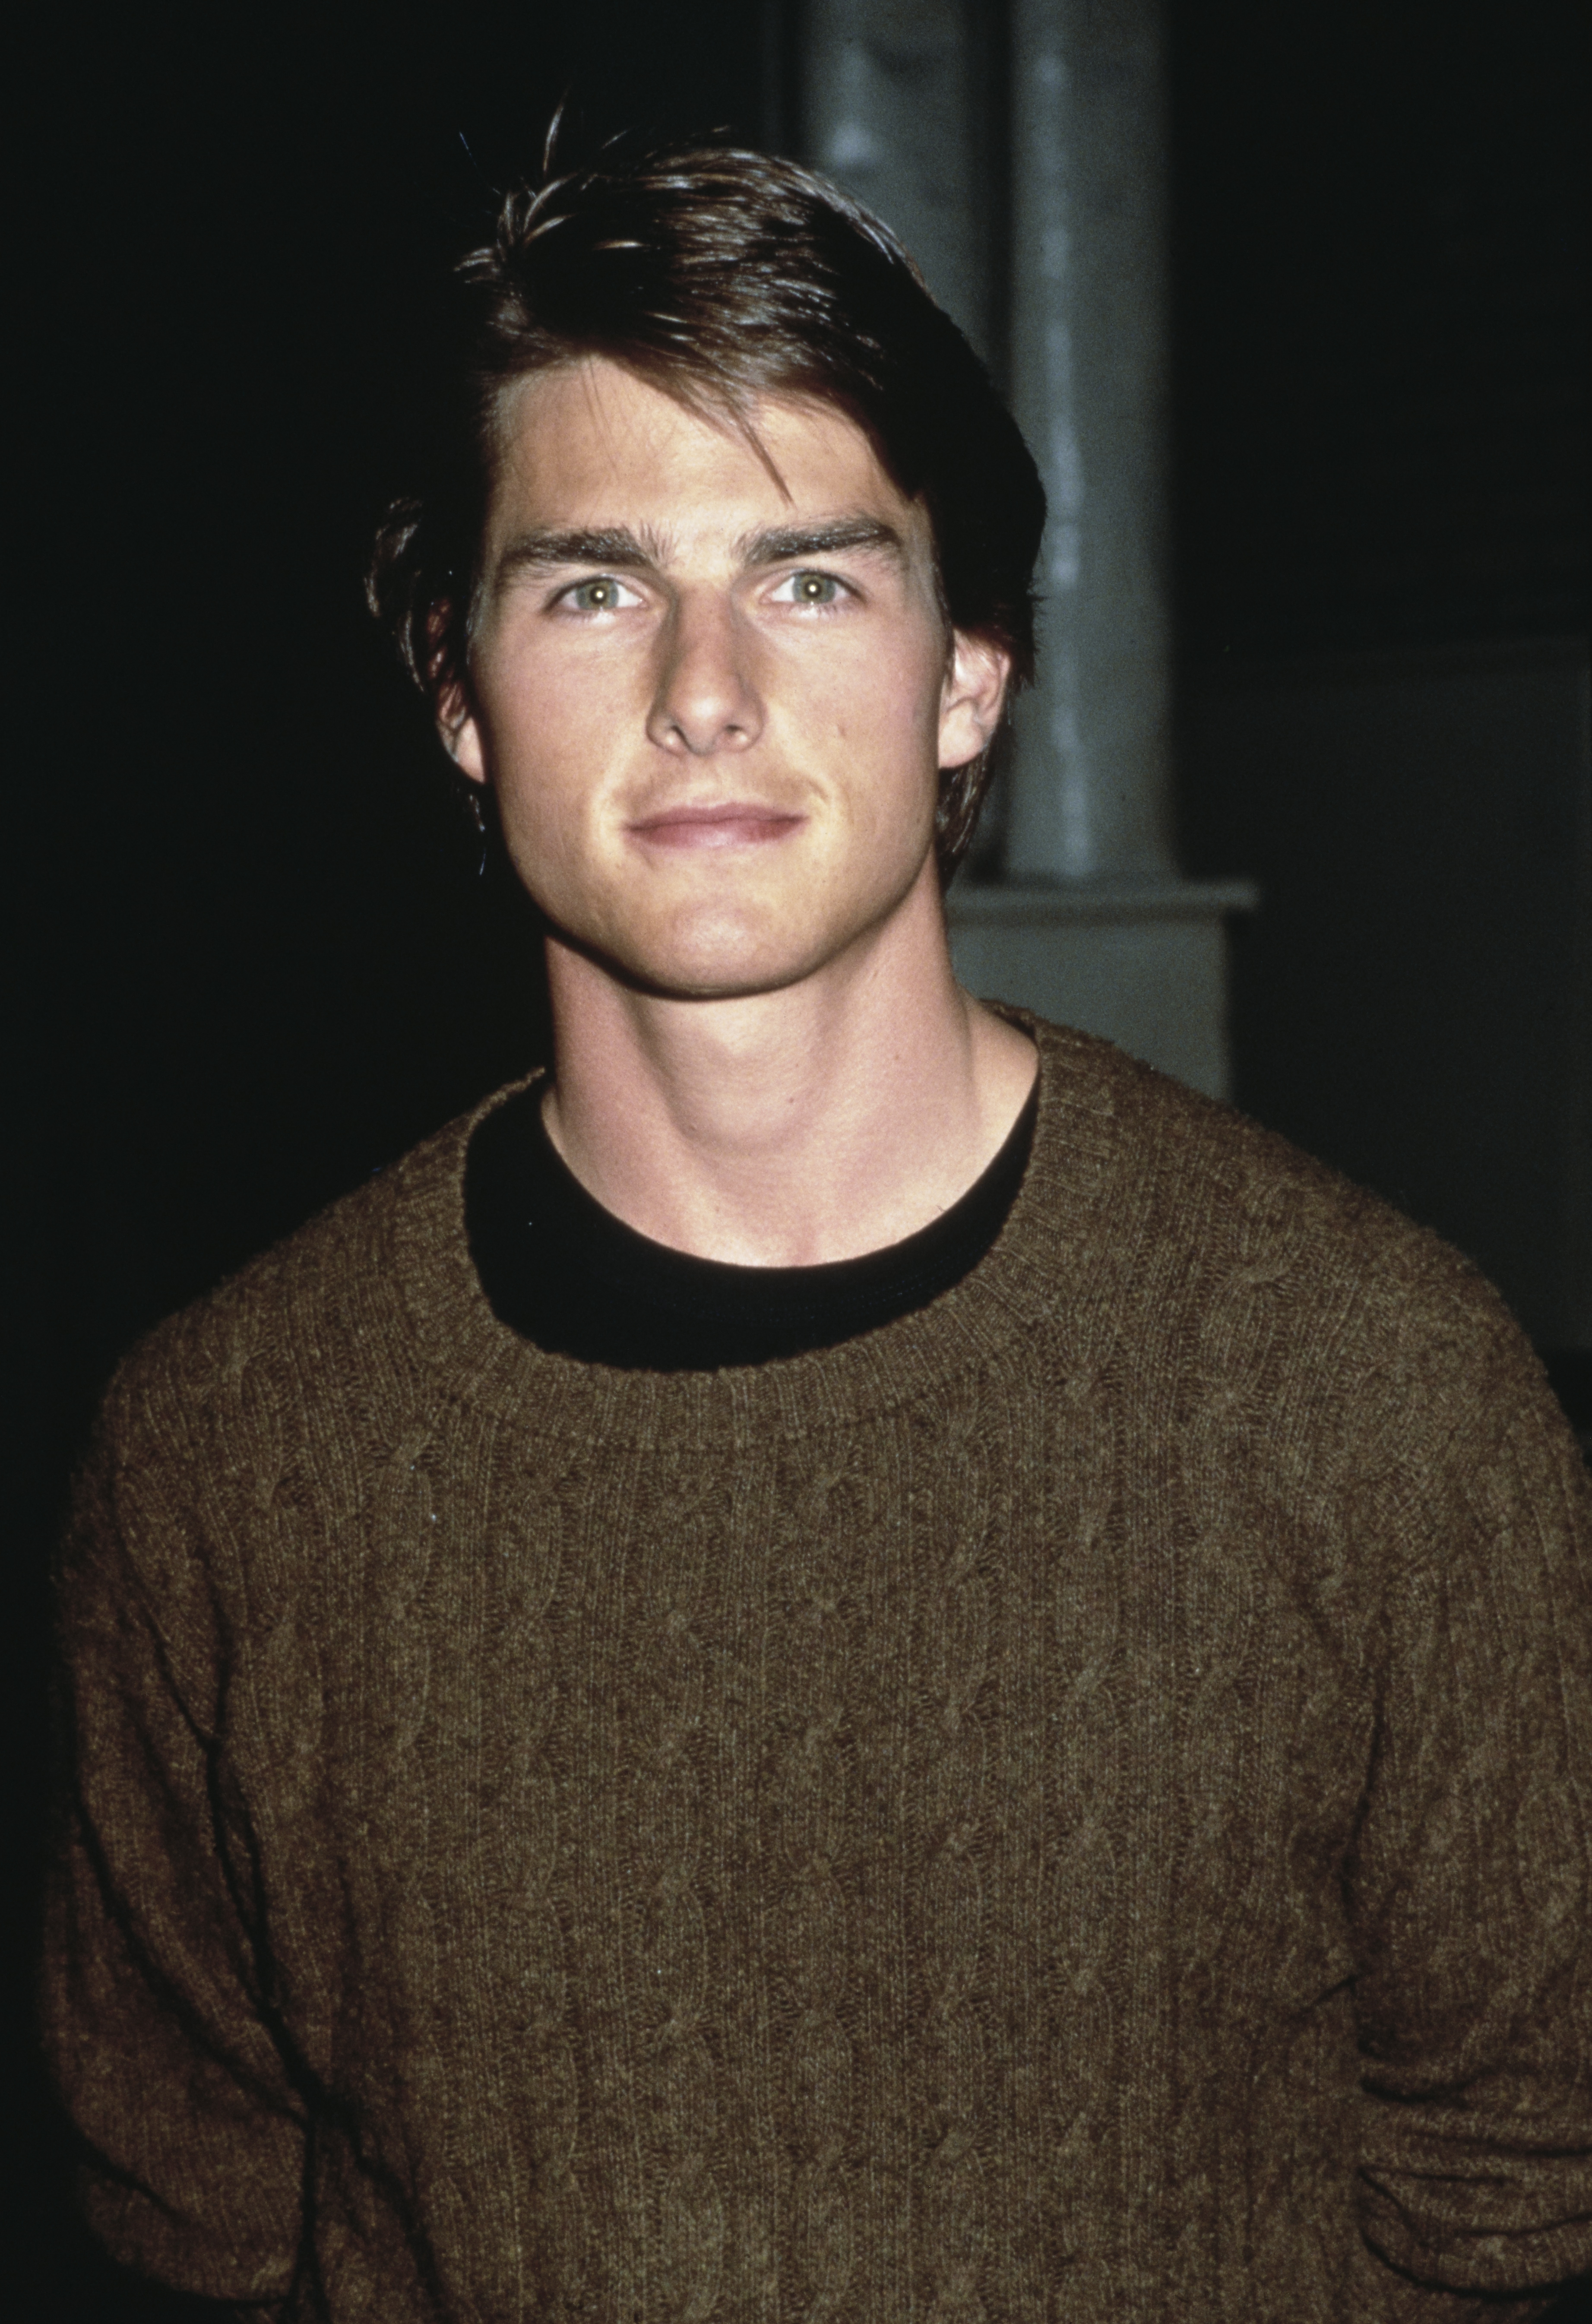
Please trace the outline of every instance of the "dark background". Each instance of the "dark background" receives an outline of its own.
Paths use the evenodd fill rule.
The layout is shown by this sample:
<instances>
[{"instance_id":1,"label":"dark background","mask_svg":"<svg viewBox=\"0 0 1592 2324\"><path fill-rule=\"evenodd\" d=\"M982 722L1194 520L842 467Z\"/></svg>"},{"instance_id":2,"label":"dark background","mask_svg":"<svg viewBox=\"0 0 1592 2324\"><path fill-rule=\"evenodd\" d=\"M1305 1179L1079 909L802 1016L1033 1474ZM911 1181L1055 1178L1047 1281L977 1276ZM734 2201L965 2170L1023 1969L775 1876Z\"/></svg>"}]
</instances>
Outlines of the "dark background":
<instances>
[{"instance_id":1,"label":"dark background","mask_svg":"<svg viewBox=\"0 0 1592 2324\"><path fill-rule=\"evenodd\" d=\"M363 549L403 438L402 382L426 328L419 282L487 216L491 189L534 162L542 125L565 88L586 128L730 126L751 142L797 137L797 7L492 5L449 7L75 14L28 51L9 256L27 412L14 491L10 926L22 936L14 991L13 1297L12 1795L23 1817L11 1903L13 2087L24 2146L7 2280L28 2318L126 2319L198 2312L119 2280L73 2227L26 2010L41 1768L43 1565L70 1456L108 1365L133 1336L531 1059L543 1035L533 939L510 885L479 862L418 712L362 610ZM1178 589L1187 868L1257 874L1273 903L1236 942L1235 1033L1240 1101L1419 1210L1366 1139L1380 1099L1334 1050L1357 922L1321 884L1322 847L1354 853L1343 827L1432 815L1486 853L1494 837L1444 792L1391 806L1236 750L1233 702L1275 699L1300 671L1560 666L1586 625L1583 30L1571 5L1180 0L1173 10ZM1470 997L1451 979L1419 976L1438 1116L1467 1120ZM1379 926L1383 982L1434 939L1415 890L1390 877ZM1532 1199L1509 1152L1487 1182L1494 1211ZM1533 844L1574 858L1578 791ZM1550 952L1523 1007L1552 1018L1562 979ZM1570 1399L1585 1395L1585 1360L1564 1354L1556 1376ZM1551 1072L1578 1074L1573 1009Z\"/></svg>"},{"instance_id":2,"label":"dark background","mask_svg":"<svg viewBox=\"0 0 1592 2324\"><path fill-rule=\"evenodd\" d=\"M1587 588L1587 11L1547 1L1256 5L1174 5L1174 264L1182 844L1186 869L1254 877L1262 908L1231 926L1235 1092L1242 1105L1456 1241L1506 1291L1587 1434L1592 1416L1592 760L1588 753Z\"/></svg>"}]
</instances>

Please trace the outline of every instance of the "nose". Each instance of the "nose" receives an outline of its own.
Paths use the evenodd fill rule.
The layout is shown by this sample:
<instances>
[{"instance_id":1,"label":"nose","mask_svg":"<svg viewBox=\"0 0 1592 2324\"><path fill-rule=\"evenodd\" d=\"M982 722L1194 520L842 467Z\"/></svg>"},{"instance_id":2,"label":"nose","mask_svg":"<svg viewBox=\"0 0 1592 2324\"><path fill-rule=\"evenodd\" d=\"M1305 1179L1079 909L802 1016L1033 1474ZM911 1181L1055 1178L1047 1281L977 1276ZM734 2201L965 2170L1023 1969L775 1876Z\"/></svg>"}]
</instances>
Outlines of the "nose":
<instances>
[{"instance_id":1,"label":"nose","mask_svg":"<svg viewBox=\"0 0 1592 2324\"><path fill-rule=\"evenodd\" d=\"M732 605L714 592L682 593L663 632L658 683L646 727L650 741L673 752L704 757L750 748L763 732L763 707L746 663L750 643Z\"/></svg>"}]
</instances>

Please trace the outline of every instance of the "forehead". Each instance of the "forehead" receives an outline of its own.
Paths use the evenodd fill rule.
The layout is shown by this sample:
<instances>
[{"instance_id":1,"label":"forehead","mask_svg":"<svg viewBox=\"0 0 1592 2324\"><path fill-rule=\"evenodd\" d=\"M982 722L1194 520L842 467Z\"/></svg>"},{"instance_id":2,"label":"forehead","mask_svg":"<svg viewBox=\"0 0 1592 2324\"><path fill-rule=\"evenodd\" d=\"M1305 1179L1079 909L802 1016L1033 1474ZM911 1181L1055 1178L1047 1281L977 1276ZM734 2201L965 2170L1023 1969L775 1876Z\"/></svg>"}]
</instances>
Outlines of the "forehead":
<instances>
[{"instance_id":1,"label":"forehead","mask_svg":"<svg viewBox=\"0 0 1592 2324\"><path fill-rule=\"evenodd\" d=\"M488 528L490 538L525 522L571 527L619 522L682 535L744 534L750 525L862 512L885 517L906 538L929 546L927 517L888 476L865 433L846 413L822 401L769 397L752 407L750 429L695 411L616 364L594 360L529 378L511 391L498 419L498 453Z\"/></svg>"}]
</instances>

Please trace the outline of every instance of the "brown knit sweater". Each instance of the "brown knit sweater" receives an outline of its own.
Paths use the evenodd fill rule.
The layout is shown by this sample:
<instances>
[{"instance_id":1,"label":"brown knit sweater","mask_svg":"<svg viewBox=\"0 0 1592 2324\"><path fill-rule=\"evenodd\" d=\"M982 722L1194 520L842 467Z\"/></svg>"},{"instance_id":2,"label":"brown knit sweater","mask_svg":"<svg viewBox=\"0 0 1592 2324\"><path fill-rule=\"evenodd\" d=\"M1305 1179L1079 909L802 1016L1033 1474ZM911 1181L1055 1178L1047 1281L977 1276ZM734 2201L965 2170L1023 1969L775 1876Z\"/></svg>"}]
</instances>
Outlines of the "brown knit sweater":
<instances>
[{"instance_id":1,"label":"brown knit sweater","mask_svg":"<svg viewBox=\"0 0 1592 2324\"><path fill-rule=\"evenodd\" d=\"M1537 2288L1592 2264L1592 1962L1588 1956L1592 1494L1534 1361L1492 1292L1447 1249L1249 1124L1084 1038L1046 1028L1033 1163L1003 1234L971 1276L928 1308L837 1349L722 1374L621 1374L538 1352L490 1314L463 1241L461 1122L150 1338L118 1375L84 1484L61 1578L78 1760L45 1979L55 2069L92 2151L87 2204L114 2252L170 2282L304 2319L616 2324L1049 2324L1054 2319L1310 2323L1535 2315Z\"/></svg>"}]
</instances>

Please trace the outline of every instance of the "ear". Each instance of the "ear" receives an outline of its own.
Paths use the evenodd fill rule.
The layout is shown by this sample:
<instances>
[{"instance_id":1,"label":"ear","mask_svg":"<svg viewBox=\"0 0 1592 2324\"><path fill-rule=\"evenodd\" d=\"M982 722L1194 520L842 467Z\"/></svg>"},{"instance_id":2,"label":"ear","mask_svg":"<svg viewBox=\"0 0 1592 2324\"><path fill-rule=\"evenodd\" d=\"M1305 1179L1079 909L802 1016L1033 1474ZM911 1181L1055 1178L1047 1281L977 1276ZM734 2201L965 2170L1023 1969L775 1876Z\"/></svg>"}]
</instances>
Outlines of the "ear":
<instances>
[{"instance_id":1,"label":"ear","mask_svg":"<svg viewBox=\"0 0 1592 2324\"><path fill-rule=\"evenodd\" d=\"M428 662L426 677L439 738L452 760L468 779L482 785L487 781L485 757L480 729L461 676L443 674L449 669L444 641L452 610L446 600L438 600L429 607L427 619Z\"/></svg>"},{"instance_id":2,"label":"ear","mask_svg":"<svg viewBox=\"0 0 1592 2324\"><path fill-rule=\"evenodd\" d=\"M470 707L462 687L456 682L441 687L435 696L435 716L440 741L465 778L483 786L488 779L484 750L478 720Z\"/></svg>"},{"instance_id":3,"label":"ear","mask_svg":"<svg viewBox=\"0 0 1592 2324\"><path fill-rule=\"evenodd\" d=\"M1010 653L989 639L952 632L951 661L943 684L939 727L939 765L943 770L964 764L987 749L994 738L1000 721L1010 669Z\"/></svg>"}]
</instances>

